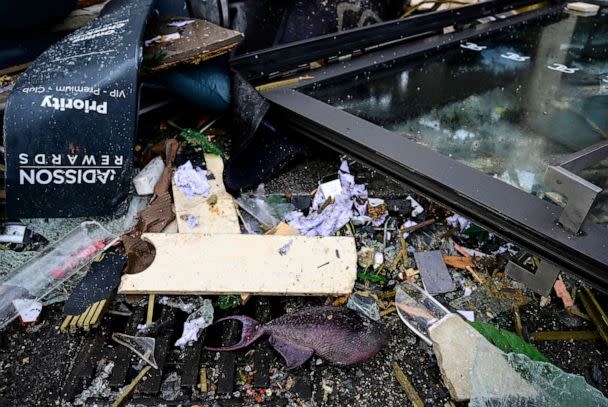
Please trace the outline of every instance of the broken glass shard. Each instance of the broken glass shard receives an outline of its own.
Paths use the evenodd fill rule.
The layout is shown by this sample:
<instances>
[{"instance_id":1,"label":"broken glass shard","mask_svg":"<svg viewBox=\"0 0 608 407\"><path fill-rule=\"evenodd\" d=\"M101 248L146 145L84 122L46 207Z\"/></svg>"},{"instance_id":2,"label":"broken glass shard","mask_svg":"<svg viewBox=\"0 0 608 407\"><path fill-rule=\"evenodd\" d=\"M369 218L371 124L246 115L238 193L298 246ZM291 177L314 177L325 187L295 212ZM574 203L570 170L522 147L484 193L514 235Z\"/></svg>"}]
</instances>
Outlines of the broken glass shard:
<instances>
[{"instance_id":1,"label":"broken glass shard","mask_svg":"<svg viewBox=\"0 0 608 407\"><path fill-rule=\"evenodd\" d=\"M144 361L154 368L159 369L155 360L155 339L150 337L144 337L132 336L121 333L112 333L112 339L118 343L130 349Z\"/></svg>"}]
</instances>

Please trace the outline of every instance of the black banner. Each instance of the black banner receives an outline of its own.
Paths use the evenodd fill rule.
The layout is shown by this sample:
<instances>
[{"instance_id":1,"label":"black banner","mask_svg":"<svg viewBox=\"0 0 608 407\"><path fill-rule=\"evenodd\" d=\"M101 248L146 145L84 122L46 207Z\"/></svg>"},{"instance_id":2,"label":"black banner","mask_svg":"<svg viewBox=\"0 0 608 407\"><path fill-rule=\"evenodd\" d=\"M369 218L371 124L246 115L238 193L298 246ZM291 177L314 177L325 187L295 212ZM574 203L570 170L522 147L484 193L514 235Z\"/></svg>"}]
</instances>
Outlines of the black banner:
<instances>
[{"instance_id":1,"label":"black banner","mask_svg":"<svg viewBox=\"0 0 608 407\"><path fill-rule=\"evenodd\" d=\"M44 52L20 78L7 102L4 118L4 131L6 154L7 194L7 214L12 217L68 217L110 215L127 196L131 180L133 144L137 125L138 97L138 71L142 53L142 38L146 20L154 0L112 0L104 9L100 16L89 24L69 35Z\"/></svg>"}]
</instances>

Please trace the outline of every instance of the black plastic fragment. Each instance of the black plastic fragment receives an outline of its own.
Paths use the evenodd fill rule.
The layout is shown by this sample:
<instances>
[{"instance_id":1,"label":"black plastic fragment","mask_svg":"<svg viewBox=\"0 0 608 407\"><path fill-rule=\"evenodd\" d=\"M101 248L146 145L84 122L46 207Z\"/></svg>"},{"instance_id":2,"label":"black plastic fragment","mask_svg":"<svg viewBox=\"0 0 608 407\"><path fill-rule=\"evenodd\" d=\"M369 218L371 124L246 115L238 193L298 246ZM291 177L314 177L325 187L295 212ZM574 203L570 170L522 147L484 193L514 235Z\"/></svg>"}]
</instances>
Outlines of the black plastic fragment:
<instances>
[{"instance_id":1,"label":"black plastic fragment","mask_svg":"<svg viewBox=\"0 0 608 407\"><path fill-rule=\"evenodd\" d=\"M107 253L100 262L96 262L91 265L90 269L74 289L65 304L64 309L64 314L69 315L80 315L92 304L107 298L111 295L115 288L119 285L122 272L127 262L126 256L118 253Z\"/></svg>"}]
</instances>

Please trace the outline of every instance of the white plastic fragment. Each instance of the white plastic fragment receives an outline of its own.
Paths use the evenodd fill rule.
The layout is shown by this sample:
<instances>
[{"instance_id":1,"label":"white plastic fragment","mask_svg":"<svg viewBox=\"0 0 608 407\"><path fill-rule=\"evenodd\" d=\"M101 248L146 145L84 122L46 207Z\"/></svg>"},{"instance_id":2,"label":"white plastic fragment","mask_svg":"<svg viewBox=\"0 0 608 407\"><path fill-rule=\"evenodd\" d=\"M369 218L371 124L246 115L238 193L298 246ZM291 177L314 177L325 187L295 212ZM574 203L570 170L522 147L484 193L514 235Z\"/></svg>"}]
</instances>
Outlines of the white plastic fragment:
<instances>
[{"instance_id":1,"label":"white plastic fragment","mask_svg":"<svg viewBox=\"0 0 608 407\"><path fill-rule=\"evenodd\" d=\"M473 322L475 321L475 317L474 316L475 312L474 311L462 310L457 310L457 312L469 321Z\"/></svg>"},{"instance_id":2,"label":"white plastic fragment","mask_svg":"<svg viewBox=\"0 0 608 407\"><path fill-rule=\"evenodd\" d=\"M0 228L0 243L12 243L23 244L26 234L27 230L27 226L14 222L6 222Z\"/></svg>"},{"instance_id":3,"label":"white plastic fragment","mask_svg":"<svg viewBox=\"0 0 608 407\"><path fill-rule=\"evenodd\" d=\"M15 299L12 303L20 318L23 323L32 323L36 322L42 310L43 306L41 302L31 299Z\"/></svg>"},{"instance_id":4,"label":"white plastic fragment","mask_svg":"<svg viewBox=\"0 0 608 407\"><path fill-rule=\"evenodd\" d=\"M405 222L404 221L403 228L406 229L413 226L417 225L418 223L414 221L409 220ZM406 232L404 234L403 232L403 237L406 238L410 235L408 234L410 233Z\"/></svg>"},{"instance_id":5,"label":"white plastic fragment","mask_svg":"<svg viewBox=\"0 0 608 407\"><path fill-rule=\"evenodd\" d=\"M175 346L182 348L189 345L198 340L198 336L200 331L213 323L214 313L213 305L209 299L205 299L202 306L190 315L189 316L184 324L184 328L182 336L176 341Z\"/></svg>"},{"instance_id":6,"label":"white plastic fragment","mask_svg":"<svg viewBox=\"0 0 608 407\"><path fill-rule=\"evenodd\" d=\"M420 214L424 211L424 208L415 200L410 196L409 196L405 198L407 199L406 200L410 201L412 208L411 216L414 217L418 216Z\"/></svg>"},{"instance_id":7,"label":"white plastic fragment","mask_svg":"<svg viewBox=\"0 0 608 407\"><path fill-rule=\"evenodd\" d=\"M153 194L155 186L159 180L165 168L165 164L160 156L157 156L148 163L132 180L138 195L149 195Z\"/></svg>"},{"instance_id":8,"label":"white plastic fragment","mask_svg":"<svg viewBox=\"0 0 608 407\"><path fill-rule=\"evenodd\" d=\"M375 270L379 268L384 262L384 256L382 252L375 252L374 255L374 260L373 269Z\"/></svg>"},{"instance_id":9,"label":"white plastic fragment","mask_svg":"<svg viewBox=\"0 0 608 407\"><path fill-rule=\"evenodd\" d=\"M460 232L462 232L468 228L470 224L470 221L464 217L461 216L457 214L453 214L453 215L447 218L446 217L446 222L453 228L459 227L460 228Z\"/></svg>"}]
</instances>

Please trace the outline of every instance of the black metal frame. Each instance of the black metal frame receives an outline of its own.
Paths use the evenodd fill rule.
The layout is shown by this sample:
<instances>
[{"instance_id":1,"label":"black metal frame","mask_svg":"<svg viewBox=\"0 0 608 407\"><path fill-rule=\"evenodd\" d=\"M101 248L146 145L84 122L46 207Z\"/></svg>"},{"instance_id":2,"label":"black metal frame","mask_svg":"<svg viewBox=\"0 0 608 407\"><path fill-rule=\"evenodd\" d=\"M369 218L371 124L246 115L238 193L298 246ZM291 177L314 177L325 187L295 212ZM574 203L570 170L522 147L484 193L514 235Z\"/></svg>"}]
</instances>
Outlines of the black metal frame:
<instances>
[{"instance_id":1,"label":"black metal frame","mask_svg":"<svg viewBox=\"0 0 608 407\"><path fill-rule=\"evenodd\" d=\"M338 33L325 35L249 53L231 59L230 63L232 68L236 70L248 80L267 78L278 72L287 71L320 59L349 55L357 51L410 38L443 29L444 27L468 24L474 24L476 20L485 17L492 16L515 9L539 3L539 0L494 0L454 9L418 15L404 19L399 19ZM562 1L553 1L554 4Z\"/></svg>"},{"instance_id":2,"label":"black metal frame","mask_svg":"<svg viewBox=\"0 0 608 407\"><path fill-rule=\"evenodd\" d=\"M299 88L386 63L427 54L464 41L485 36L503 29L563 10L560 5L553 5L530 12L447 35L429 37L392 47L389 53L385 50L369 53L342 64L336 64L314 71L314 80L263 92L263 96L272 103L275 113L284 119L287 128L374 167L418 192L483 226L528 252L545 259L549 265L571 272L592 284L604 288L608 288L608 227L587 222L582 225L580 233L575 234L558 224L561 208L516 188L387 130L299 92Z\"/></svg>"}]
</instances>

